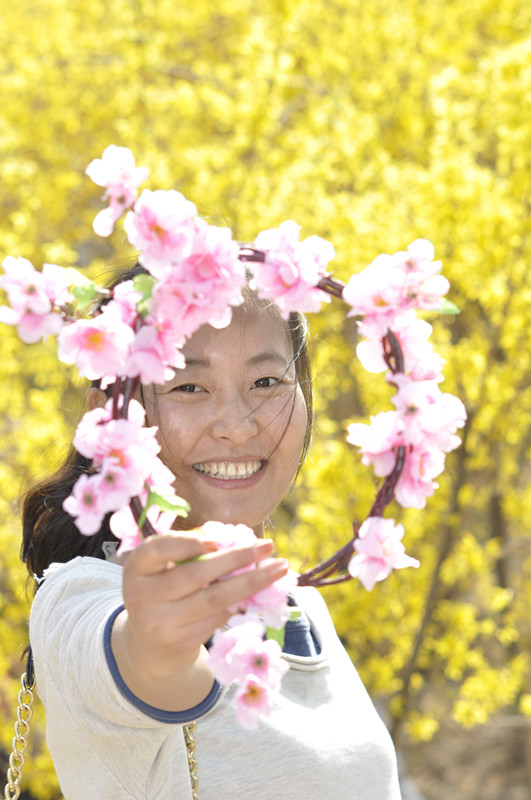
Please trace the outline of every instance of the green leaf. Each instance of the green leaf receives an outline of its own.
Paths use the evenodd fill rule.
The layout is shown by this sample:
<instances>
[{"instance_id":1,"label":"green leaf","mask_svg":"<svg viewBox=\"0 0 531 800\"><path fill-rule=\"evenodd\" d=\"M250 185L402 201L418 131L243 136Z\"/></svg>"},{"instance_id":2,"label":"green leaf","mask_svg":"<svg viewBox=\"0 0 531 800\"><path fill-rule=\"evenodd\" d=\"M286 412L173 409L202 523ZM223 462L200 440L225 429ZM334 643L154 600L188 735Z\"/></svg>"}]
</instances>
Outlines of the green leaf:
<instances>
[{"instance_id":1,"label":"green leaf","mask_svg":"<svg viewBox=\"0 0 531 800\"><path fill-rule=\"evenodd\" d=\"M161 510L174 512L181 517L186 517L190 510L190 506L187 501L177 495L169 494L163 494L153 490L148 487L148 496L146 504L143 509L138 522L138 527L141 529L146 519L148 509L152 506L157 505Z\"/></svg>"},{"instance_id":2,"label":"green leaf","mask_svg":"<svg viewBox=\"0 0 531 800\"><path fill-rule=\"evenodd\" d=\"M71 291L77 303L78 308L81 312L87 310L94 301L104 293L100 287L94 282L90 281L89 283L74 285Z\"/></svg>"},{"instance_id":3,"label":"green leaf","mask_svg":"<svg viewBox=\"0 0 531 800\"><path fill-rule=\"evenodd\" d=\"M176 495L165 495L149 490L148 507L155 505L159 506L163 510L176 512L178 516L186 517L190 510L190 506L186 500Z\"/></svg>"},{"instance_id":4,"label":"green leaf","mask_svg":"<svg viewBox=\"0 0 531 800\"><path fill-rule=\"evenodd\" d=\"M437 310L441 313L447 315L455 315L461 313L459 308L454 303L450 301L445 298L442 298L440 308Z\"/></svg>"},{"instance_id":5,"label":"green leaf","mask_svg":"<svg viewBox=\"0 0 531 800\"><path fill-rule=\"evenodd\" d=\"M274 628L266 627L266 639L272 639L278 642L281 648L283 648L285 636L285 628L276 629Z\"/></svg>"},{"instance_id":6,"label":"green leaf","mask_svg":"<svg viewBox=\"0 0 531 800\"><path fill-rule=\"evenodd\" d=\"M141 274L133 277L133 285L135 290L141 293L142 296L137 305L137 311L142 317L146 317L148 313L148 302L152 295L152 291L156 280L152 275L146 274Z\"/></svg>"}]
</instances>

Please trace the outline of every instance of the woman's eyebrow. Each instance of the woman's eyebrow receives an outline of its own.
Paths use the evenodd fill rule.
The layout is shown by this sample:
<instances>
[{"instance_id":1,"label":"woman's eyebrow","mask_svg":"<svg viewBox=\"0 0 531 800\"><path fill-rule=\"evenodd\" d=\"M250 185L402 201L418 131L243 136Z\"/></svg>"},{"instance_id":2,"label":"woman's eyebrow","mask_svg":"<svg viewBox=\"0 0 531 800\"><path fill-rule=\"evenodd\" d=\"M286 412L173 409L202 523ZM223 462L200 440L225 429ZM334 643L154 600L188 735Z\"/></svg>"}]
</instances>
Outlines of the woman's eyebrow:
<instances>
[{"instance_id":1,"label":"woman's eyebrow","mask_svg":"<svg viewBox=\"0 0 531 800\"><path fill-rule=\"evenodd\" d=\"M246 360L246 365L251 366L258 365L265 362L272 361L276 362L285 367L289 366L289 363L283 355L276 351L268 350L259 353ZM186 357L186 367L211 367L212 365L211 360L194 357ZM177 369L175 374L178 375Z\"/></svg>"},{"instance_id":2,"label":"woman's eyebrow","mask_svg":"<svg viewBox=\"0 0 531 800\"><path fill-rule=\"evenodd\" d=\"M263 351L248 359L246 363L250 366L258 365L264 362L271 361L276 362L285 367L289 367L289 363L284 356L277 351L267 351Z\"/></svg>"}]
</instances>

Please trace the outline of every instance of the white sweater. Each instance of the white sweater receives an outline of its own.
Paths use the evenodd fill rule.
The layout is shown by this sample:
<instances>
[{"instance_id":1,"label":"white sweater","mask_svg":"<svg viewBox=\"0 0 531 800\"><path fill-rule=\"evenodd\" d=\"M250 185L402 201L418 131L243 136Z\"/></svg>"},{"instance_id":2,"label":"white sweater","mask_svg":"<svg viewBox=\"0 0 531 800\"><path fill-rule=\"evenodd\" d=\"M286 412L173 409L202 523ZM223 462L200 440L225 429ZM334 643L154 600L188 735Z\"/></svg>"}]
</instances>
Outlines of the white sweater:
<instances>
[{"instance_id":1,"label":"white sweater","mask_svg":"<svg viewBox=\"0 0 531 800\"><path fill-rule=\"evenodd\" d=\"M36 596L30 618L30 640L33 648L38 692L45 705L47 720L47 741L66 800L188 800L192 796L182 724L197 719L195 736L200 800L401 800L393 744L336 634L324 602L316 589L296 589L296 601L306 612L322 652L310 658L285 654L291 670L283 677L282 690L269 719L262 721L256 731L247 731L236 724L231 699L235 687L214 691L200 706L180 714L162 713L136 702L113 671L112 656L105 640L105 625L122 602L122 566L101 560L79 557L64 565L54 565Z\"/></svg>"}]
</instances>

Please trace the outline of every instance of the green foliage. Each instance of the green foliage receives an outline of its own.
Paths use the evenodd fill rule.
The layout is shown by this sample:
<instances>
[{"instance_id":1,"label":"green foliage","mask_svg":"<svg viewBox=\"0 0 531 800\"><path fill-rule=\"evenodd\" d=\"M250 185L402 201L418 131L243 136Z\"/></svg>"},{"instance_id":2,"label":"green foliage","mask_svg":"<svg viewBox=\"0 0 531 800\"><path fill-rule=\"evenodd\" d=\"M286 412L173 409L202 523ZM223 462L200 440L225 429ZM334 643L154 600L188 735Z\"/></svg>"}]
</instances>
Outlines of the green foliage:
<instances>
[{"instance_id":1,"label":"green foliage","mask_svg":"<svg viewBox=\"0 0 531 800\"><path fill-rule=\"evenodd\" d=\"M371 691L390 698L390 711L412 737L429 740L444 716L470 726L500 712L531 714L528 653L531 642L530 474L531 410L529 306L531 131L531 44L525 0L462 2L455 0L289 0L177 3L136 1L20 0L5 7L0 32L1 113L0 132L0 238L3 254L86 268L99 283L103 265L126 257L121 230L99 242L89 232L102 193L84 175L85 166L110 143L131 147L139 164L150 167L149 188L179 188L213 221L227 220L241 240L252 240L258 231L292 217L303 226L302 236L314 233L332 239L337 251L335 273L344 280L380 252L394 252L420 236L433 240L461 314L435 320L434 340L447 360L444 390L459 394L470 412L462 448L448 457L448 468L426 510L392 513L405 524L408 551L422 560L421 569L401 572L368 593L353 582L326 593L337 625ZM298 565L324 557L348 537L352 516L363 520L374 493L373 477L343 440L347 424L388 407L389 391L380 379L363 375L353 355L357 334L338 303L313 321L318 417L312 450L298 489L284 503L276 522L279 549ZM0 516L1 644L2 706L13 709L28 611L23 568L19 565L16 500L20 487L57 463L72 422L72 393L53 356L53 345L24 346L5 328L1 331ZM42 717L26 776L35 798L58 797L43 749ZM0 724L0 740L8 750L12 723L7 713Z\"/></svg>"}]
</instances>

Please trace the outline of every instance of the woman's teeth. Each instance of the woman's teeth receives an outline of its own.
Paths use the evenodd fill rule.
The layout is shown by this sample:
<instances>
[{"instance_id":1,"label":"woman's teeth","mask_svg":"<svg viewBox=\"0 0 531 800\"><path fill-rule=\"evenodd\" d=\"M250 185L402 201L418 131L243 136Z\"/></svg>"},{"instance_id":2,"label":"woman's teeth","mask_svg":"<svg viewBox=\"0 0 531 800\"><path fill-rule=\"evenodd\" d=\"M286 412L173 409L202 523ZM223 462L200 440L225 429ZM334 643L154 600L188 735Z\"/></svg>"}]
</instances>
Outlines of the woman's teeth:
<instances>
[{"instance_id":1,"label":"woman's teeth","mask_svg":"<svg viewBox=\"0 0 531 800\"><path fill-rule=\"evenodd\" d=\"M193 468L200 472L214 476L220 479L227 480L242 479L250 477L262 468L262 461L255 461L251 462L241 463L226 462L194 464Z\"/></svg>"}]
</instances>

